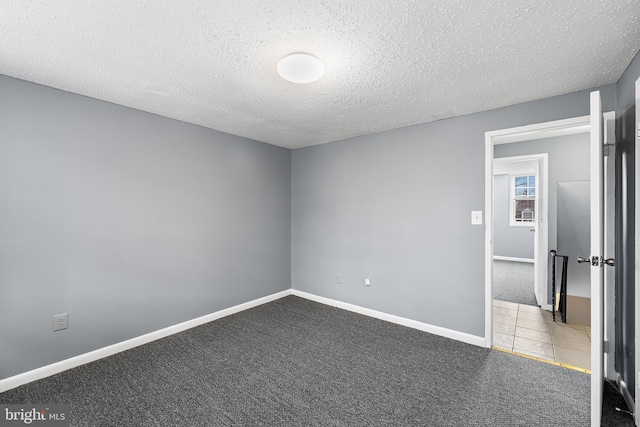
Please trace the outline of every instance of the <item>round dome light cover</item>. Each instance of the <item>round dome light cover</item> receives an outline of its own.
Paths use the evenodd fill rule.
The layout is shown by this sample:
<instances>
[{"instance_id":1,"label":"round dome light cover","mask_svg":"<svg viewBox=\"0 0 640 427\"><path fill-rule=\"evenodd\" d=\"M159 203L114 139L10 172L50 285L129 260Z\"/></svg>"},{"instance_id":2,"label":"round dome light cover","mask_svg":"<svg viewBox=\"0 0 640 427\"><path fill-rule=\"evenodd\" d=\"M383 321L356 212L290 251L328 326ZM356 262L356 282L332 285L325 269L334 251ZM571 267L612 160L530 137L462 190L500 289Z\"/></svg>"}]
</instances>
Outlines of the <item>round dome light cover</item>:
<instances>
[{"instance_id":1,"label":"round dome light cover","mask_svg":"<svg viewBox=\"0 0 640 427\"><path fill-rule=\"evenodd\" d=\"M293 53L281 59L278 64L278 72L280 76L289 81L296 83L310 83L318 80L324 75L324 65L319 59L312 55L305 53Z\"/></svg>"}]
</instances>

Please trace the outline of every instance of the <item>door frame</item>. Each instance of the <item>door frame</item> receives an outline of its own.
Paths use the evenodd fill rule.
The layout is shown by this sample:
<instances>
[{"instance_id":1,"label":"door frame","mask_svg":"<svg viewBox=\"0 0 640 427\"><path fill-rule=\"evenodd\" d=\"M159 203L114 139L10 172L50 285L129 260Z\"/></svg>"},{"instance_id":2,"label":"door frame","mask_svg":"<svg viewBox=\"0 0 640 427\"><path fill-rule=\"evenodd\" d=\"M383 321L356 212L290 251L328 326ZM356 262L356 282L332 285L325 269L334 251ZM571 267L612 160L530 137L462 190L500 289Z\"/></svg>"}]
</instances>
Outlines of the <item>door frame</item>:
<instances>
[{"instance_id":1,"label":"door frame","mask_svg":"<svg viewBox=\"0 0 640 427\"><path fill-rule=\"evenodd\" d=\"M544 309L551 310L551 305L547 303L547 294L542 292L543 289L548 291L548 234L547 230L548 218L548 153L513 156L493 159L494 173L500 173L499 169L509 173L510 177L509 188L511 193L511 176L513 171L520 169L512 164L523 164L524 169L528 169L528 165L533 165L533 169L536 176L536 188L535 223L530 225L535 227L534 244L534 293L537 301ZM502 164L507 166L498 166Z\"/></svg>"},{"instance_id":2,"label":"door frame","mask_svg":"<svg viewBox=\"0 0 640 427\"><path fill-rule=\"evenodd\" d=\"M589 151L590 155L590 255L591 262L586 262L585 266L589 268L591 289L590 293L591 317L591 392L591 427L597 427L601 426L603 397L604 363L604 333L605 328L604 307L605 265L601 260L609 255L604 253L605 243L604 237L606 201L604 196L606 192L605 173L604 148L606 131L603 117L601 96L599 91L590 92L590 110L591 122Z\"/></svg>"},{"instance_id":3,"label":"door frame","mask_svg":"<svg viewBox=\"0 0 640 427\"><path fill-rule=\"evenodd\" d=\"M640 227L637 225L640 224L640 77L635 84L635 124L634 128L635 138L635 222L636 226L635 231L635 305L635 373L636 377L635 402L634 418L636 426L640 425L640 396L638 396L640 389L640 351L640 315L637 308L640 307L640 293L638 287L640 280Z\"/></svg>"},{"instance_id":4,"label":"door frame","mask_svg":"<svg viewBox=\"0 0 640 427\"><path fill-rule=\"evenodd\" d=\"M540 139L556 136L583 133L588 133L590 129L590 115L577 117L528 125L492 131L485 132L485 261L485 347L491 348L493 344L493 304L492 299L493 261L493 168L494 146L499 144ZM615 118L615 112L608 112L604 114L607 123ZM605 306L605 311L609 310ZM605 320L607 315L605 312Z\"/></svg>"}]
</instances>

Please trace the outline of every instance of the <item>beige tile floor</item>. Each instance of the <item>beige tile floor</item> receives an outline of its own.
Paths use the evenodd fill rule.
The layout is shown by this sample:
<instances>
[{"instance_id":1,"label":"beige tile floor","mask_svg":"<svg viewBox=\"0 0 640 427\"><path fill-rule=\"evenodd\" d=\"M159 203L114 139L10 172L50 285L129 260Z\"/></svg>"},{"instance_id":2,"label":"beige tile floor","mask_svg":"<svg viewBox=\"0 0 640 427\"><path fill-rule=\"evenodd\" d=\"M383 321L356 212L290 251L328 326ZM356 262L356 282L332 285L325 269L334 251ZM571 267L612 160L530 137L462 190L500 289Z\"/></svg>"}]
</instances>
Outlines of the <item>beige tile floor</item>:
<instances>
[{"instance_id":1,"label":"beige tile floor","mask_svg":"<svg viewBox=\"0 0 640 427\"><path fill-rule=\"evenodd\" d=\"M493 299L493 343L495 347L582 369L590 370L590 340L591 332L590 327L566 324L562 323L558 313L556 317L556 323L552 319L552 313L538 307Z\"/></svg>"}]
</instances>

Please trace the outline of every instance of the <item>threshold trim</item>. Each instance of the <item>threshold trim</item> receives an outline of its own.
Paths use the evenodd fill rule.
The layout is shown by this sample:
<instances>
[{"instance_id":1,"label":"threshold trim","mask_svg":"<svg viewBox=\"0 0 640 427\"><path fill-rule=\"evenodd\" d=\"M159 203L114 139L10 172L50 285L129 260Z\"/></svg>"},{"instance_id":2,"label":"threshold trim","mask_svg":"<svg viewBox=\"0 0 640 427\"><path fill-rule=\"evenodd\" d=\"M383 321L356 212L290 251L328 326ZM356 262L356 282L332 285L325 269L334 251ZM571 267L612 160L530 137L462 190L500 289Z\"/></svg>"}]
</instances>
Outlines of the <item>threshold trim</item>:
<instances>
[{"instance_id":1,"label":"threshold trim","mask_svg":"<svg viewBox=\"0 0 640 427\"><path fill-rule=\"evenodd\" d=\"M493 346L492 345L492 349L495 350L514 355L545 363L577 371L585 373L591 375L591 370L586 369L566 364L548 360L525 354Z\"/></svg>"}]
</instances>

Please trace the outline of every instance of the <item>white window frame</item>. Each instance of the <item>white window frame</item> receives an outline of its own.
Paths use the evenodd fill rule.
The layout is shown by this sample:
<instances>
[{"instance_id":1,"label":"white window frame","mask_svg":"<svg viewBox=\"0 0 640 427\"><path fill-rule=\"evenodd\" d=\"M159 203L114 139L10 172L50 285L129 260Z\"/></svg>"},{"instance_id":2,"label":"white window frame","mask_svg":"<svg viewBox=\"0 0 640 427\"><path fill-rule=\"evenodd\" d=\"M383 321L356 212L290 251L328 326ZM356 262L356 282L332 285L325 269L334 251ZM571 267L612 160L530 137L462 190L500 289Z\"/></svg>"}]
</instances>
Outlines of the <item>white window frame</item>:
<instances>
[{"instance_id":1,"label":"white window frame","mask_svg":"<svg viewBox=\"0 0 640 427\"><path fill-rule=\"evenodd\" d=\"M538 215L538 182L539 180L537 174L524 172L526 173L510 174L509 177L509 225L516 227L527 227L531 228L536 226L536 215ZM535 196L529 199L534 201L534 218L529 221L519 221L515 219L515 203L516 199L515 192L515 182L516 178L524 176L528 177L531 176L535 176Z\"/></svg>"}]
</instances>

